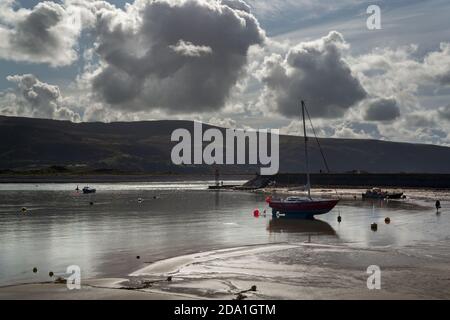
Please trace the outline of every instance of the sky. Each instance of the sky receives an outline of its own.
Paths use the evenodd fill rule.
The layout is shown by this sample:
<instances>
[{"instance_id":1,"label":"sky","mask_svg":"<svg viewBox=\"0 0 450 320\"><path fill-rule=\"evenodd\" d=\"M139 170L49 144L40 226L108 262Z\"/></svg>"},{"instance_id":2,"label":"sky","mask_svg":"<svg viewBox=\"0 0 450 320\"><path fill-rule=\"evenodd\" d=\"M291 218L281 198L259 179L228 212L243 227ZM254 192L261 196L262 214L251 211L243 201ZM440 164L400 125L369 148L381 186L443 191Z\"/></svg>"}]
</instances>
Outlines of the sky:
<instances>
[{"instance_id":1,"label":"sky","mask_svg":"<svg viewBox=\"0 0 450 320\"><path fill-rule=\"evenodd\" d=\"M0 0L0 115L45 118L75 121L126 121L172 119L196 120L225 127L262 129L275 128L286 134L301 134L299 101L305 100L318 135L323 137L375 139L450 146L450 2L446 0L396 0L386 1L348 0L336 1L314 0L172 0L99 1L81 0L42 1L28 0ZM380 9L380 28L368 28L367 20L374 22L373 11L366 12L374 4Z\"/></svg>"}]
</instances>

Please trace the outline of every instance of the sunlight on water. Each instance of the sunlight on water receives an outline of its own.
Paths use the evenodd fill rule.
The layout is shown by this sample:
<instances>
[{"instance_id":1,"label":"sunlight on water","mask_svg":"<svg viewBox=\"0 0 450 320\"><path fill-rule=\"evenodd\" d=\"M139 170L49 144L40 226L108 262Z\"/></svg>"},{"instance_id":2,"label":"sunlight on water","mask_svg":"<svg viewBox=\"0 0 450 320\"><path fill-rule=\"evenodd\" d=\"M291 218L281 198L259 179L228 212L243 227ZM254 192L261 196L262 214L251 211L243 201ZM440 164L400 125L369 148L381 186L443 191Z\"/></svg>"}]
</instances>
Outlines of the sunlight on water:
<instances>
[{"instance_id":1,"label":"sunlight on water","mask_svg":"<svg viewBox=\"0 0 450 320\"><path fill-rule=\"evenodd\" d=\"M149 182L145 183L141 182L131 183L94 183L98 191L110 191L133 190L207 190L209 185L214 185L214 181L209 181L201 180L203 181L175 182ZM0 185L0 191L62 191L75 190L78 185L80 189L89 184L65 183L44 183L34 184L30 183L26 184L22 183L4 183ZM239 180L233 181L227 180L229 181L224 181L224 185L241 185L247 181Z\"/></svg>"}]
</instances>

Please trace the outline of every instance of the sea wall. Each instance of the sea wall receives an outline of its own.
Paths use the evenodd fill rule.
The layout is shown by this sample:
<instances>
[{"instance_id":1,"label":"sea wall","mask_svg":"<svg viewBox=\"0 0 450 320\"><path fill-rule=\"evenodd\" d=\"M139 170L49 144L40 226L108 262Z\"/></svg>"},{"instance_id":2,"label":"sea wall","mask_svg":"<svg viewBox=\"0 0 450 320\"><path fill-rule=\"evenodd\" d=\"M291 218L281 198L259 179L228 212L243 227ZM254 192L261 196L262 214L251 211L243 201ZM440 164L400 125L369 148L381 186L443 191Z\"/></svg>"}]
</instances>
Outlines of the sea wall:
<instances>
[{"instance_id":1,"label":"sea wall","mask_svg":"<svg viewBox=\"0 0 450 320\"><path fill-rule=\"evenodd\" d=\"M311 183L313 187L379 187L402 188L425 188L450 189L450 174L373 174L364 173L360 174L311 174ZM281 173L273 176L258 176L248 181L244 186L259 188L266 186L273 181L277 187L306 185L306 178L305 174L297 174Z\"/></svg>"}]
</instances>

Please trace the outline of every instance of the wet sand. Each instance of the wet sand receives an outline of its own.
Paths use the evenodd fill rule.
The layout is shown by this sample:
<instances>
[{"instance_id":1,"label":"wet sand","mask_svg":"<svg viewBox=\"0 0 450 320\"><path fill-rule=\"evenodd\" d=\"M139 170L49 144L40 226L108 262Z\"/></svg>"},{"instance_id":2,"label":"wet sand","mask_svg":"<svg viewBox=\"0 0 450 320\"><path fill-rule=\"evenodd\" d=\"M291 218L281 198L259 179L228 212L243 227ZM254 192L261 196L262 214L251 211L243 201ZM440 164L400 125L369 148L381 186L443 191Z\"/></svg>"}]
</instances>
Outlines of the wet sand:
<instances>
[{"instance_id":1,"label":"wet sand","mask_svg":"<svg viewBox=\"0 0 450 320\"><path fill-rule=\"evenodd\" d=\"M48 283L19 285L0 288L0 299L237 299L237 298L253 300L266 299L450 299L450 271L446 263L434 262L418 257L393 251L388 248L358 249L348 247L310 243L298 243L240 247L186 255L158 261L132 273L122 279L97 279L83 280L82 289L69 291L64 284L52 284ZM383 265L381 272L381 290L371 290L367 289L367 267L373 264ZM166 281L170 275L172 281ZM252 291L252 286L256 286L256 290Z\"/></svg>"}]
</instances>

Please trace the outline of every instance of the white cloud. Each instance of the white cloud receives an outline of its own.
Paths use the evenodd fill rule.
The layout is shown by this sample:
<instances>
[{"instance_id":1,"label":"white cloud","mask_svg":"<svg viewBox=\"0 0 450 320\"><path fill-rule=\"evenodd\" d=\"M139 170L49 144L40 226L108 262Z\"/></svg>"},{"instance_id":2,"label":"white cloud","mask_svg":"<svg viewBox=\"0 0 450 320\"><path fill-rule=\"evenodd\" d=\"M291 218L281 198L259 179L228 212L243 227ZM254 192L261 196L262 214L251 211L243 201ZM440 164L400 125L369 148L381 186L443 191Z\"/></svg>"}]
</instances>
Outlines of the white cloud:
<instances>
[{"instance_id":1,"label":"white cloud","mask_svg":"<svg viewBox=\"0 0 450 320\"><path fill-rule=\"evenodd\" d=\"M25 74L19 75L8 76L7 80L17 85L17 89L13 91L11 90L2 93L4 99L0 99L0 113L5 115L24 116L41 118L60 119L75 121L79 121L81 116L64 105L62 97L58 86L48 84L41 81L31 74Z\"/></svg>"},{"instance_id":2,"label":"white cloud","mask_svg":"<svg viewBox=\"0 0 450 320\"><path fill-rule=\"evenodd\" d=\"M71 64L78 59L78 54L76 50L78 38L82 29L81 22L78 16L72 14L62 5L49 1L40 2L31 10L22 8L15 10L13 7L15 1L9 0L3 0L0 4L0 59L38 63L45 63L54 67L67 65Z\"/></svg>"},{"instance_id":3,"label":"white cloud","mask_svg":"<svg viewBox=\"0 0 450 320\"><path fill-rule=\"evenodd\" d=\"M187 41L181 40L180 39L176 45L170 45L169 48L171 48L174 52L183 56L192 57L200 57L204 55L212 54L212 50L211 47L207 46L199 46Z\"/></svg>"}]
</instances>

